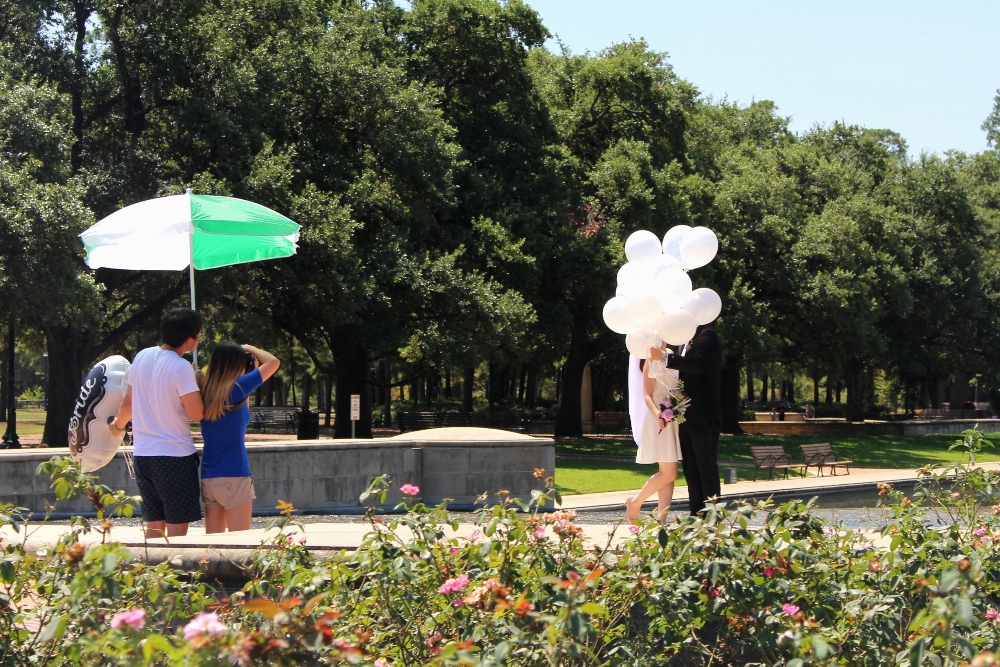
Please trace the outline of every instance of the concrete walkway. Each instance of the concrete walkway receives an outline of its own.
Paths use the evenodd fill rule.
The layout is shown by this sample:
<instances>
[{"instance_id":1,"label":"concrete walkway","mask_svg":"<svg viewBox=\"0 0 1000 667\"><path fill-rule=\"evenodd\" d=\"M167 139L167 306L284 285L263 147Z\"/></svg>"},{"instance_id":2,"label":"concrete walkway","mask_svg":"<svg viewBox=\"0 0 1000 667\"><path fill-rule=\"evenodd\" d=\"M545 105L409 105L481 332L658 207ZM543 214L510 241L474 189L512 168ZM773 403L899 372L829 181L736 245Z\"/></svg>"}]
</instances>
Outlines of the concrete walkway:
<instances>
[{"instance_id":1,"label":"concrete walkway","mask_svg":"<svg viewBox=\"0 0 1000 667\"><path fill-rule=\"evenodd\" d=\"M134 526L114 526L109 538L130 548L134 557L153 562L169 559L181 566L196 569L207 567L210 575L223 579L240 577L239 564L249 551L272 539L277 530L256 529L235 533L206 535L203 528L192 527L187 536L170 539L144 539L141 528ZM745 482L723 486L723 497L728 498L762 499L772 496L776 500L836 495L847 497L863 495L869 498L880 482L890 483L901 489L911 488L919 477L916 469L879 469L862 471L848 475L796 478L769 481ZM562 508L579 511L578 522L588 543L601 546L629 538L627 526L587 521L587 511L621 511L624 519L624 501L636 491L563 496ZM306 547L320 555L356 549L373 528L361 520L353 523L317 522L296 529L295 539L304 538ZM0 528L0 539L7 541L24 541L29 550L51 548L68 529L65 524L32 524L26 535L14 533L9 527ZM471 523L461 523L457 531L445 530L461 540L480 540L478 527ZM687 505L687 487L675 488L673 509L678 510ZM85 544L99 543L103 539L101 533L93 532L83 537ZM407 530L399 530L396 535L404 541L411 537ZM983 464L988 470L1000 470L1000 462Z\"/></svg>"},{"instance_id":2,"label":"concrete walkway","mask_svg":"<svg viewBox=\"0 0 1000 667\"><path fill-rule=\"evenodd\" d=\"M816 495L835 495L847 497L854 495L866 495L872 492L880 482L902 485L912 485L918 480L917 469L877 469L867 468L852 470L851 474L799 477L790 475L788 479L760 480L756 482L741 482L721 486L723 497L729 499L764 499L772 496L777 500L796 498L806 499ZM564 496L562 507L582 512L620 509L624 511L625 501L636 494L637 490ZM672 510L686 509L688 501L688 486L678 486L674 488ZM1000 470L1000 462L983 464L984 469ZM643 509L655 507L655 498L645 505Z\"/></svg>"}]
</instances>

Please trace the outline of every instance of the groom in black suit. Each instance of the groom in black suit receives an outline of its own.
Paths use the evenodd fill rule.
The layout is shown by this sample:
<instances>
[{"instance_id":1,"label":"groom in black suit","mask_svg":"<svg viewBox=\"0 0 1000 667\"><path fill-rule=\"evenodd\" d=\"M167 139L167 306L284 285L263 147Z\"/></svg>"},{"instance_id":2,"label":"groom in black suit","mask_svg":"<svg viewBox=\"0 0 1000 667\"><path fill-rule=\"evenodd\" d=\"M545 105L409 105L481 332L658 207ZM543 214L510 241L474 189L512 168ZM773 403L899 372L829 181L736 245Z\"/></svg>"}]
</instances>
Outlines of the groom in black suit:
<instances>
[{"instance_id":1,"label":"groom in black suit","mask_svg":"<svg viewBox=\"0 0 1000 667\"><path fill-rule=\"evenodd\" d=\"M669 354L666 359L666 366L679 371L679 379L683 382L685 395L691 399L685 415L685 421L679 427L683 471L688 485L690 514L694 515L705 508L705 499L721 495L720 480L717 461L718 447L721 425L721 397L720 392L722 348L718 335L710 325L699 325L694 337L682 350L681 354Z\"/></svg>"}]
</instances>

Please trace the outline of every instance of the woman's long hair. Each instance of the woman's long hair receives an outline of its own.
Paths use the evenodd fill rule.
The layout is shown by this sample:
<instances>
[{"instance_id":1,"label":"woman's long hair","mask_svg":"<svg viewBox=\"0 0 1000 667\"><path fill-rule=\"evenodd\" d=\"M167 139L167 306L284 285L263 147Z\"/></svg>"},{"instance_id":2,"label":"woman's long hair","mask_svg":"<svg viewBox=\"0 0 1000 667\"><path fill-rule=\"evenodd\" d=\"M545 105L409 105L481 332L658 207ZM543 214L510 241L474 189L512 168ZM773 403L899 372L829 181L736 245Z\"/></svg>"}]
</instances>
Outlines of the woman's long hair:
<instances>
[{"instance_id":1,"label":"woman's long hair","mask_svg":"<svg viewBox=\"0 0 1000 667\"><path fill-rule=\"evenodd\" d=\"M210 359L201 390L204 407L204 419L210 421L219 419L233 408L229 403L229 398L236 380L246 371L246 354L243 348L234 342L219 342L214 349Z\"/></svg>"}]
</instances>

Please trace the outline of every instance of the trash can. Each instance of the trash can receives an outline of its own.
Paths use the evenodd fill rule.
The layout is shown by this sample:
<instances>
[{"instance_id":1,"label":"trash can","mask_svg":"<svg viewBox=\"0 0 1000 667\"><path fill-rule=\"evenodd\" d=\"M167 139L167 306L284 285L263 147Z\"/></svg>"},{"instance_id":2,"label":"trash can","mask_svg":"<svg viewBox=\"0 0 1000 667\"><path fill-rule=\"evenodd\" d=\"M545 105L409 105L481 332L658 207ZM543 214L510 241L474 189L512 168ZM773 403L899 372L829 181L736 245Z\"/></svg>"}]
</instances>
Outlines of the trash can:
<instances>
[{"instance_id":1,"label":"trash can","mask_svg":"<svg viewBox=\"0 0 1000 667\"><path fill-rule=\"evenodd\" d=\"M319 438L319 434L320 414L318 410L300 410L296 412L297 428L297 440L314 440Z\"/></svg>"}]
</instances>

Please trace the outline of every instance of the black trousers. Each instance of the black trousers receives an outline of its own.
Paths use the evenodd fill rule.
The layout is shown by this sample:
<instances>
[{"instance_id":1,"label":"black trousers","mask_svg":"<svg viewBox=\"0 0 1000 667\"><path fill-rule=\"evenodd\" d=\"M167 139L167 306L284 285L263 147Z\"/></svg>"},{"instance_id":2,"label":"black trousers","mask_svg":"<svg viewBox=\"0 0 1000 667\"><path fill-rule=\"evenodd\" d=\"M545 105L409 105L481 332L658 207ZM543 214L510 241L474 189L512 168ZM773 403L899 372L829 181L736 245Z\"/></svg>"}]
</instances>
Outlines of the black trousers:
<instances>
[{"instance_id":1,"label":"black trousers","mask_svg":"<svg viewBox=\"0 0 1000 667\"><path fill-rule=\"evenodd\" d=\"M721 495L721 487L717 461L720 424L700 425L690 425L684 422L679 428L683 472L688 486L690 514L694 515L704 509L706 498Z\"/></svg>"}]
</instances>

